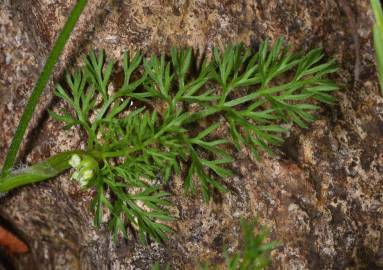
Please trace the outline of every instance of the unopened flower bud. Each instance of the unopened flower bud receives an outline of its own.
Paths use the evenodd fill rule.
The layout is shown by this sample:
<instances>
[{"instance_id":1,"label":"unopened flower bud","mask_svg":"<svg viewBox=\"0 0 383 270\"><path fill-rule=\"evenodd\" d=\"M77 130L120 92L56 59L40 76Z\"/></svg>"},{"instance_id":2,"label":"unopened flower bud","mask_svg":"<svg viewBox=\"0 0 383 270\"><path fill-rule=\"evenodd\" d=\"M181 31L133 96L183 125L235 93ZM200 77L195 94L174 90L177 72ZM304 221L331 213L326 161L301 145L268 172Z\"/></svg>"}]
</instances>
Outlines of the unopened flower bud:
<instances>
[{"instance_id":1,"label":"unopened flower bud","mask_svg":"<svg viewBox=\"0 0 383 270\"><path fill-rule=\"evenodd\" d=\"M78 168L79 168L81 161L81 159L79 155L75 154L74 154L69 161L69 165L73 166L72 167L77 169Z\"/></svg>"},{"instance_id":2,"label":"unopened flower bud","mask_svg":"<svg viewBox=\"0 0 383 270\"><path fill-rule=\"evenodd\" d=\"M82 172L81 173L81 178L80 180L84 181L88 181L93 178L94 175L93 170L88 170L90 169L86 170Z\"/></svg>"},{"instance_id":3,"label":"unopened flower bud","mask_svg":"<svg viewBox=\"0 0 383 270\"><path fill-rule=\"evenodd\" d=\"M89 180L91 180L93 178L94 174L92 170L86 170L82 172L80 172L80 178L78 180L79 183L81 188L83 188L87 186L89 182Z\"/></svg>"},{"instance_id":4,"label":"unopened flower bud","mask_svg":"<svg viewBox=\"0 0 383 270\"><path fill-rule=\"evenodd\" d=\"M80 178L80 173L77 171L75 171L72 175L72 177L70 178L77 180L81 179Z\"/></svg>"},{"instance_id":5,"label":"unopened flower bud","mask_svg":"<svg viewBox=\"0 0 383 270\"><path fill-rule=\"evenodd\" d=\"M90 180L94 177L95 173L98 169L98 164L96 160L92 157L87 155L81 155L81 158L79 155L75 154L71 156L69 163L72 167L76 169L76 170L72 175L72 179L73 179L79 182L80 186L83 188L88 185Z\"/></svg>"}]
</instances>

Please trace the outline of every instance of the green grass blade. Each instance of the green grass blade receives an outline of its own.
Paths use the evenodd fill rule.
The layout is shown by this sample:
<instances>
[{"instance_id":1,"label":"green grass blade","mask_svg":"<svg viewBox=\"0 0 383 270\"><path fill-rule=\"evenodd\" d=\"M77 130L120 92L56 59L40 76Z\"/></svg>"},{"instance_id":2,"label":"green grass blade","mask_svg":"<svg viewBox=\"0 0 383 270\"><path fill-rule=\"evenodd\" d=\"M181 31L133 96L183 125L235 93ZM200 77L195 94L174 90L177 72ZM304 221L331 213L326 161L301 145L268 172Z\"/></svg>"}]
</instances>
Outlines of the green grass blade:
<instances>
[{"instance_id":1,"label":"green grass blade","mask_svg":"<svg viewBox=\"0 0 383 270\"><path fill-rule=\"evenodd\" d=\"M78 0L69 16L67 21L57 39L49 55L46 63L34 88L22 115L6 157L3 167L2 174L7 174L10 168L13 166L21 143L25 132L40 97L47 83L55 65L67 41L87 2L87 0Z\"/></svg>"},{"instance_id":2,"label":"green grass blade","mask_svg":"<svg viewBox=\"0 0 383 270\"><path fill-rule=\"evenodd\" d=\"M383 96L383 14L382 7L379 0L371 0L371 4L375 17L375 24L373 27L374 45L376 54L376 58L378 73L381 89L381 93Z\"/></svg>"},{"instance_id":3,"label":"green grass blade","mask_svg":"<svg viewBox=\"0 0 383 270\"><path fill-rule=\"evenodd\" d=\"M383 32L375 25L373 29L374 29L374 44L375 48L377 65L379 81L380 81L381 90L382 96L383 94Z\"/></svg>"},{"instance_id":4,"label":"green grass blade","mask_svg":"<svg viewBox=\"0 0 383 270\"><path fill-rule=\"evenodd\" d=\"M383 14L382 7L379 0L371 0L371 4L374 14L376 21L376 23L380 29L383 29Z\"/></svg>"}]
</instances>

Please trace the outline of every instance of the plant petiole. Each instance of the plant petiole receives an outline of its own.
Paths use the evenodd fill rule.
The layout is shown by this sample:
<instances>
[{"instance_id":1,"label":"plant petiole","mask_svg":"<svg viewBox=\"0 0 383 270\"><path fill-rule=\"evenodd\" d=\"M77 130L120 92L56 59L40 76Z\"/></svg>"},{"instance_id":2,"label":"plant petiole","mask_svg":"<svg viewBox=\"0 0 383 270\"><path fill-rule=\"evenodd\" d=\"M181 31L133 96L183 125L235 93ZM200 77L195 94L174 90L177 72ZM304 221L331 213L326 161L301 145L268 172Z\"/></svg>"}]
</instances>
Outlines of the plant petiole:
<instances>
[{"instance_id":1,"label":"plant petiole","mask_svg":"<svg viewBox=\"0 0 383 270\"><path fill-rule=\"evenodd\" d=\"M0 185L0 192L7 192L15 188L22 186L39 182L45 180L49 179L57 175L70 168L69 161L71 157L75 154L84 155L89 155L85 151L77 150L75 151L69 151L60 153L53 156L43 161L28 167L12 171L6 175L1 178Z\"/></svg>"}]
</instances>

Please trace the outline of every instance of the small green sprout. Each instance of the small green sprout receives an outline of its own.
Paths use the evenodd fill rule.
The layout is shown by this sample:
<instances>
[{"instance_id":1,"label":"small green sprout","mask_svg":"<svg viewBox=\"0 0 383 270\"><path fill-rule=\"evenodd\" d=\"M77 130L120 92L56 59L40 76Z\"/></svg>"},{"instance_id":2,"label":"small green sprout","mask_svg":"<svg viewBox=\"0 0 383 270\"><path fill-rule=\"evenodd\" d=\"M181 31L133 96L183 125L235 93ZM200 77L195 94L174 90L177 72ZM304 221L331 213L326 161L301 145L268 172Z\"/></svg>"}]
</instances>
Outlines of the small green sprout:
<instances>
[{"instance_id":1,"label":"small green sprout","mask_svg":"<svg viewBox=\"0 0 383 270\"><path fill-rule=\"evenodd\" d=\"M225 266L217 266L208 262L203 264L200 268L202 270L215 270L219 269L228 270L263 270L270 266L271 262L270 254L279 244L275 241L267 241L269 234L268 230L261 226L259 226L256 219L248 221L246 220L241 220L241 231L240 246L238 250L230 254L227 250L225 253Z\"/></svg>"},{"instance_id":2,"label":"small green sprout","mask_svg":"<svg viewBox=\"0 0 383 270\"><path fill-rule=\"evenodd\" d=\"M242 241L240 250L230 255L227 252L226 257L226 270L262 270L267 268L271 264L270 252L276 248L279 244L275 241L266 241L269 235L269 231L264 227L259 225L255 219L251 221L242 220L241 223Z\"/></svg>"}]
</instances>

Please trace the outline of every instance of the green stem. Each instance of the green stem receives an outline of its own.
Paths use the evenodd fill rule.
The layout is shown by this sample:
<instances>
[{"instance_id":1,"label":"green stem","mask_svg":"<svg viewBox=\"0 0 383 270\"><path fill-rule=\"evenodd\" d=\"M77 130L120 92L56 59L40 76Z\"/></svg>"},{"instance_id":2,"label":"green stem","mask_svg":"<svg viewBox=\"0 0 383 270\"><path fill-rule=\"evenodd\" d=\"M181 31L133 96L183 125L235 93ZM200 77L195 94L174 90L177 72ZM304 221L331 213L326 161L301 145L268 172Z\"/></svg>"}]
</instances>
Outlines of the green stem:
<instances>
[{"instance_id":1,"label":"green stem","mask_svg":"<svg viewBox=\"0 0 383 270\"><path fill-rule=\"evenodd\" d=\"M138 146L125 150L126 149L122 150L107 152L103 152L91 151L90 154L95 157L101 157L102 159L107 158L112 158L124 156L128 156L128 155L138 151L142 150L147 146L154 142L160 134L164 132L161 128L161 130L157 132L154 136L147 139Z\"/></svg>"},{"instance_id":2,"label":"green stem","mask_svg":"<svg viewBox=\"0 0 383 270\"><path fill-rule=\"evenodd\" d=\"M226 84L222 86L222 94L221 98L219 102L219 105L223 105L225 102L227 98L227 97L231 90L230 85L228 87Z\"/></svg>"},{"instance_id":3,"label":"green stem","mask_svg":"<svg viewBox=\"0 0 383 270\"><path fill-rule=\"evenodd\" d=\"M49 55L46 63L34 88L23 113L9 149L3 166L2 174L5 175L14 164L17 154L25 132L40 97L47 83L55 65L70 35L74 28L77 21L85 6L86 6L87 0L78 0L67 20L53 47L53 48Z\"/></svg>"},{"instance_id":4,"label":"green stem","mask_svg":"<svg viewBox=\"0 0 383 270\"><path fill-rule=\"evenodd\" d=\"M148 145L152 140L151 139L147 139L142 145L128 149L129 150L122 150L106 152L101 152L91 151L90 154L95 157L99 157L102 159L109 158L113 158L125 156L129 156L128 155L138 151L142 150L144 146Z\"/></svg>"},{"instance_id":5,"label":"green stem","mask_svg":"<svg viewBox=\"0 0 383 270\"><path fill-rule=\"evenodd\" d=\"M41 162L35 164L29 167L14 171L0 178L0 192L7 192L15 188L29 184L31 184L45 180L46 180L55 176L70 168L69 161L73 154L82 154L86 155L87 153L83 151L69 151L57 154Z\"/></svg>"}]
</instances>

